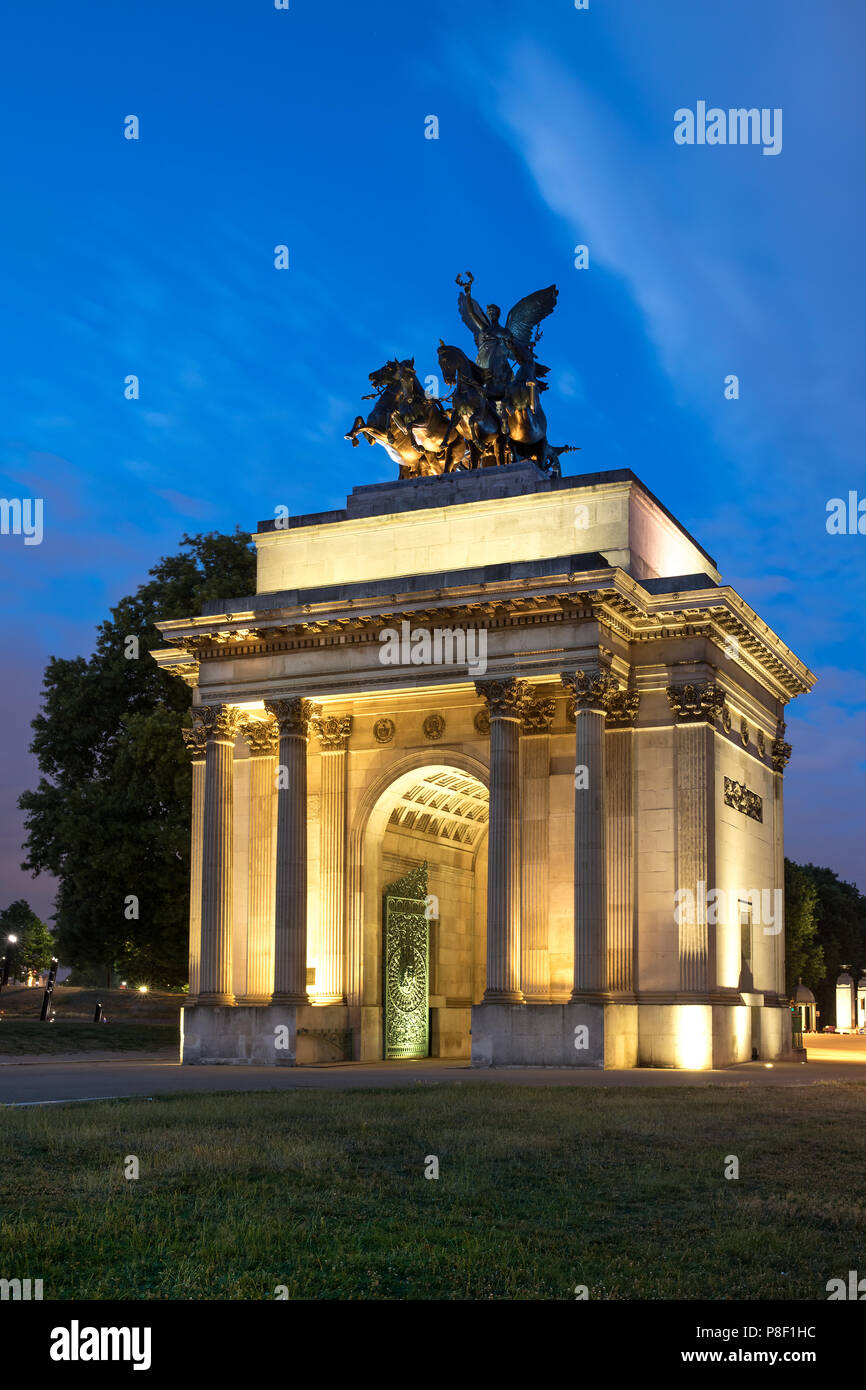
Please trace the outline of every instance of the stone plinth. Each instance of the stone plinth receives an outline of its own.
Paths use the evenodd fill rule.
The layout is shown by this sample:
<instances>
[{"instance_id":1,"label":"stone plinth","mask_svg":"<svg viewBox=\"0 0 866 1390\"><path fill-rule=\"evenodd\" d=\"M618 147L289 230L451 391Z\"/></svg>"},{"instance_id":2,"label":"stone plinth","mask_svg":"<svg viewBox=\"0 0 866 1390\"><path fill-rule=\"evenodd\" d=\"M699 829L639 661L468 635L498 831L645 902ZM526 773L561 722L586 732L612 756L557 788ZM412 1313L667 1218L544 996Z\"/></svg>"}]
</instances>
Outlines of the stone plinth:
<instances>
[{"instance_id":1,"label":"stone plinth","mask_svg":"<svg viewBox=\"0 0 866 1390\"><path fill-rule=\"evenodd\" d=\"M284 1005L263 1006L218 1006L186 1008L181 1011L181 1061L187 1065L257 1065L294 1066L296 1059L296 1008Z\"/></svg>"},{"instance_id":2,"label":"stone plinth","mask_svg":"<svg viewBox=\"0 0 866 1390\"><path fill-rule=\"evenodd\" d=\"M556 1004L504 1004L482 1003L471 1010L472 1040L471 1058L473 1066L530 1066L600 1068L604 1066L604 1005L582 1003Z\"/></svg>"}]
</instances>

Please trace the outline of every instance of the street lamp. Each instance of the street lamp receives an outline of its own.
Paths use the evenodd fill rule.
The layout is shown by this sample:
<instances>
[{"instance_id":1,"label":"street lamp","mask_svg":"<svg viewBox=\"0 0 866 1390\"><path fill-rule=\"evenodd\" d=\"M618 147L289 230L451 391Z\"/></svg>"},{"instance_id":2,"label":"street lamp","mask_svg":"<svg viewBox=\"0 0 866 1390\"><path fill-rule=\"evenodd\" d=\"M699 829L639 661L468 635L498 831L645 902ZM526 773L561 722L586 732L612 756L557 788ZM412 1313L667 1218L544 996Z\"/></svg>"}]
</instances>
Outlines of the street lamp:
<instances>
[{"instance_id":1,"label":"street lamp","mask_svg":"<svg viewBox=\"0 0 866 1390\"><path fill-rule=\"evenodd\" d=\"M0 989L8 983L13 953L12 948L17 944L18 938L14 933L7 936L7 950L3 958L3 964L2 975L0 975Z\"/></svg>"}]
</instances>

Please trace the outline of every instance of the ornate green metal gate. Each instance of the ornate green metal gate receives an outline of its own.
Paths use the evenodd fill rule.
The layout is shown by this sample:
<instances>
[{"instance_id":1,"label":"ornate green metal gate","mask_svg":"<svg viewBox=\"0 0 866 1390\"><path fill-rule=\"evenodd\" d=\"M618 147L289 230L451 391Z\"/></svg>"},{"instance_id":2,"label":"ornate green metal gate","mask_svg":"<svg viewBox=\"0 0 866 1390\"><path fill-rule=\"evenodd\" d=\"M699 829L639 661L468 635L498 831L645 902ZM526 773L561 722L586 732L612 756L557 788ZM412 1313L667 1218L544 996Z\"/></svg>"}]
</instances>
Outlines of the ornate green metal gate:
<instances>
[{"instance_id":1,"label":"ornate green metal gate","mask_svg":"<svg viewBox=\"0 0 866 1390\"><path fill-rule=\"evenodd\" d=\"M429 925L426 913L427 883L427 862L387 887L384 896L383 925L383 983L385 1058L427 1057L429 1051Z\"/></svg>"}]
</instances>

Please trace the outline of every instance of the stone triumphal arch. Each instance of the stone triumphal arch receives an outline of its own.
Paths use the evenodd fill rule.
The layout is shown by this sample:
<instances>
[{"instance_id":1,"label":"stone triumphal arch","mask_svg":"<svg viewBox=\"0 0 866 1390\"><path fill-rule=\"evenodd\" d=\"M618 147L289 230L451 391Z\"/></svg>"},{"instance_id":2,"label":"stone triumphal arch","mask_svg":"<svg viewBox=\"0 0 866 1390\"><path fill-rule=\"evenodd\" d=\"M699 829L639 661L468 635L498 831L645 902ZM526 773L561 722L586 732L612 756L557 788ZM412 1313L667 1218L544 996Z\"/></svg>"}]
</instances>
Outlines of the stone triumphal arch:
<instances>
[{"instance_id":1,"label":"stone triumphal arch","mask_svg":"<svg viewBox=\"0 0 866 1390\"><path fill-rule=\"evenodd\" d=\"M492 1065L711 1067L790 1051L782 921L765 921L760 907L782 888L785 704L814 683L811 673L721 577L713 560L628 469L560 479L529 461L355 488L343 510L259 525L257 593L206 604L204 613L161 624L166 644L154 657L193 688L192 724L185 737L193 769L189 999L183 1022L183 1060L274 1063L429 1054Z\"/></svg>"}]
</instances>

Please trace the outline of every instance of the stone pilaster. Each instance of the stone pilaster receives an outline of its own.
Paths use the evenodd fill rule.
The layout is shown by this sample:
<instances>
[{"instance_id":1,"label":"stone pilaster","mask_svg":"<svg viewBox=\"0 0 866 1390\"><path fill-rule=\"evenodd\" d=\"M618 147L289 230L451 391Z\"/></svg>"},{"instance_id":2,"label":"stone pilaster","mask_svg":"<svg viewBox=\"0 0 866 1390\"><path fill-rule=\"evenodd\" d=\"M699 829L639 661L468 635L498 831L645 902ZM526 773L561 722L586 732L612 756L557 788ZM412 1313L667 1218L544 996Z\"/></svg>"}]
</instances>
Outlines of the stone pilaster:
<instances>
[{"instance_id":1,"label":"stone pilaster","mask_svg":"<svg viewBox=\"0 0 866 1390\"><path fill-rule=\"evenodd\" d=\"M634 728L639 708L639 694L634 691L618 691L611 696L606 717L605 749L607 888L607 988L614 995L632 995L635 988L635 966L636 932L634 892L634 796L633 763Z\"/></svg>"},{"instance_id":2,"label":"stone pilaster","mask_svg":"<svg viewBox=\"0 0 866 1390\"><path fill-rule=\"evenodd\" d=\"M248 892L246 991L240 1003L262 1006L271 1002L274 985L275 914L275 831L277 729L272 719L248 719L241 732L250 750Z\"/></svg>"},{"instance_id":3,"label":"stone pilaster","mask_svg":"<svg viewBox=\"0 0 866 1390\"><path fill-rule=\"evenodd\" d=\"M347 829L346 820L347 750L353 724L352 715L317 718L313 727L321 746L321 845L320 849L321 905L320 929L315 997L316 1004L341 1004L346 1002L345 942Z\"/></svg>"},{"instance_id":4,"label":"stone pilaster","mask_svg":"<svg viewBox=\"0 0 866 1390\"><path fill-rule=\"evenodd\" d=\"M713 680L668 687L667 697L676 721L675 754L677 796L676 811L676 834L680 920L678 925L679 987L684 994L705 995L716 986L716 929L708 922L707 893L716 888L715 835L715 772L714 743L716 722L725 712L725 695Z\"/></svg>"},{"instance_id":5,"label":"stone pilaster","mask_svg":"<svg viewBox=\"0 0 866 1390\"><path fill-rule=\"evenodd\" d=\"M607 951L607 893L605 803L605 720L611 699L618 689L617 682L605 668L594 666L561 675L562 682L574 698L576 734L575 757L574 922L574 976L572 1002L598 998L608 990Z\"/></svg>"},{"instance_id":6,"label":"stone pilaster","mask_svg":"<svg viewBox=\"0 0 866 1390\"><path fill-rule=\"evenodd\" d=\"M198 1005L232 1005L235 1001L232 986L233 889L233 762L235 740L240 724L240 713L230 705L197 706L192 713L206 740L203 812L201 898L201 948Z\"/></svg>"},{"instance_id":7,"label":"stone pilaster","mask_svg":"<svg viewBox=\"0 0 866 1390\"><path fill-rule=\"evenodd\" d=\"M501 681L476 682L476 691L486 700L490 721L490 808L488 854L487 942L487 978L483 1003L521 1003L523 999L520 985L521 973L520 916L521 875L520 860L519 750L521 706L526 690L525 683L509 678Z\"/></svg>"},{"instance_id":8,"label":"stone pilaster","mask_svg":"<svg viewBox=\"0 0 866 1390\"><path fill-rule=\"evenodd\" d=\"M549 697L529 695L521 705L520 771L521 847L521 988L527 1002L550 1002L549 930L549 810L550 728L555 710L555 700Z\"/></svg>"},{"instance_id":9,"label":"stone pilaster","mask_svg":"<svg viewBox=\"0 0 866 1390\"><path fill-rule=\"evenodd\" d=\"M284 700L266 701L266 709L275 717L279 732L276 888L275 893L275 962L273 1004L308 1004L306 981L307 955L307 746L310 723L320 709L304 698L297 697Z\"/></svg>"},{"instance_id":10,"label":"stone pilaster","mask_svg":"<svg viewBox=\"0 0 866 1390\"><path fill-rule=\"evenodd\" d=\"M204 727L200 724L193 728L181 731L192 766L191 827L190 862L189 955L189 977L187 1003L191 1005L197 1001L200 985L202 874L203 816L205 776L206 742Z\"/></svg>"}]
</instances>

